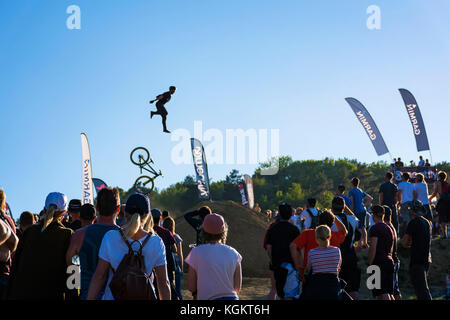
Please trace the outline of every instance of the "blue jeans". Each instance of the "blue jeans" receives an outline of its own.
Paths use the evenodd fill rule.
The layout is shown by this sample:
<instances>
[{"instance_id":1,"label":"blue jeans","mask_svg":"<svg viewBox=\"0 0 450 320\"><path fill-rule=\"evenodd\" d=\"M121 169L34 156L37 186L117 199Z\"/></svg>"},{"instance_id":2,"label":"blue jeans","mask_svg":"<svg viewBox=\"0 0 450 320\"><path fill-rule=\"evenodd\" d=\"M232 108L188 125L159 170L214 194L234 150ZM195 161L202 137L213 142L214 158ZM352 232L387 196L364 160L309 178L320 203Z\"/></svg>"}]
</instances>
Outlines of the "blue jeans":
<instances>
[{"instance_id":1,"label":"blue jeans","mask_svg":"<svg viewBox=\"0 0 450 320\"><path fill-rule=\"evenodd\" d=\"M399 287L398 274L400 266L400 261L399 261L394 264L394 289L393 294L396 295L400 295L401 293Z\"/></svg>"},{"instance_id":2,"label":"blue jeans","mask_svg":"<svg viewBox=\"0 0 450 320\"><path fill-rule=\"evenodd\" d=\"M181 285L181 284L183 273L177 267L177 270L175 272L175 289L177 294L180 299L181 300L182 300Z\"/></svg>"}]
</instances>

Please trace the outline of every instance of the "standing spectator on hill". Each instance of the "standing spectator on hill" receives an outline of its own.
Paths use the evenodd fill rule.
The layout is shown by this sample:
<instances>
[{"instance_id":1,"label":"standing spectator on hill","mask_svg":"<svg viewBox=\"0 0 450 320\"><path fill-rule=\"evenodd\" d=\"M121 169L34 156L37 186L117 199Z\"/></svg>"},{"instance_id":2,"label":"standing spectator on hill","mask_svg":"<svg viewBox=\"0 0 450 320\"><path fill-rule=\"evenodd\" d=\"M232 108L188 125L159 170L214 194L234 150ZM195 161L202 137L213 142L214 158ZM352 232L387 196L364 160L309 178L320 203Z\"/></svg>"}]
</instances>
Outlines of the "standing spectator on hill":
<instances>
[{"instance_id":1,"label":"standing spectator on hill","mask_svg":"<svg viewBox=\"0 0 450 320\"><path fill-rule=\"evenodd\" d=\"M303 226L302 230L304 230L314 228L318 225L318 220L319 212L320 211L315 208L316 204L316 199L312 198L308 198L307 200L306 209L301 213L300 218L303 222Z\"/></svg>"},{"instance_id":2,"label":"standing spectator on hill","mask_svg":"<svg viewBox=\"0 0 450 320\"><path fill-rule=\"evenodd\" d=\"M175 289L175 274L175 263L174 256L177 252L176 241L172 233L168 230L160 226L162 215L161 211L155 207L151 212L153 219L154 230L157 235L163 240L166 250L167 271L169 283L171 288L171 294L172 300L177 300L177 293Z\"/></svg>"},{"instance_id":3,"label":"standing spectator on hill","mask_svg":"<svg viewBox=\"0 0 450 320\"><path fill-rule=\"evenodd\" d=\"M429 159L426 159L425 163L425 167L430 167L431 165L429 161Z\"/></svg>"},{"instance_id":4,"label":"standing spectator on hill","mask_svg":"<svg viewBox=\"0 0 450 320\"><path fill-rule=\"evenodd\" d=\"M347 196L344 194L345 190L345 186L343 185L339 185L336 192L336 195L342 197L344 199L345 203L346 206L350 208L351 206L351 199Z\"/></svg>"},{"instance_id":5,"label":"standing spectator on hill","mask_svg":"<svg viewBox=\"0 0 450 320\"><path fill-rule=\"evenodd\" d=\"M414 185L409 182L410 177L409 173L405 172L402 175L402 181L398 185L397 202L401 203L400 204L400 215L402 219L402 227L400 231L400 235L402 236L410 220L409 212L409 208L414 197Z\"/></svg>"},{"instance_id":6,"label":"standing spectator on hill","mask_svg":"<svg viewBox=\"0 0 450 320\"><path fill-rule=\"evenodd\" d=\"M338 276L342 262L341 257L340 248L330 245L331 233L331 228L325 225L320 225L315 230L315 239L319 246L308 252L308 261L306 269L311 275L308 283L305 287L302 296L302 300L339 300L342 289Z\"/></svg>"},{"instance_id":7,"label":"standing spectator on hill","mask_svg":"<svg viewBox=\"0 0 450 320\"><path fill-rule=\"evenodd\" d=\"M426 211L422 204L419 200L413 200L409 207L411 218L405 234L402 239L402 245L405 247L411 247L410 272L411 281L414 287L416 294L418 300L432 300L427 281L427 275L432 261L430 249L431 245L431 224L428 220L424 218Z\"/></svg>"},{"instance_id":8,"label":"standing spectator on hill","mask_svg":"<svg viewBox=\"0 0 450 320\"><path fill-rule=\"evenodd\" d=\"M394 282L393 291L394 299L397 300L402 300L402 298L399 286L398 274L400 266L400 261L398 257L397 250L398 252L398 238L397 233L392 223L392 212L390 207L386 205L384 205L385 214L384 215L384 222L390 227L392 231L394 236L392 253L392 257L394 264Z\"/></svg>"},{"instance_id":9,"label":"standing spectator on hill","mask_svg":"<svg viewBox=\"0 0 450 320\"><path fill-rule=\"evenodd\" d=\"M438 214L441 234L444 239L449 237L449 231L448 224L450 220L450 185L447 181L447 173L441 170L438 174L438 181L435 182L433 194L429 197L430 202L434 197L438 197L438 202L436 205L436 210Z\"/></svg>"},{"instance_id":10,"label":"standing spectator on hill","mask_svg":"<svg viewBox=\"0 0 450 320\"><path fill-rule=\"evenodd\" d=\"M26 211L22 213L19 219L19 229L16 230L16 234L18 237L20 239L22 235L25 231L29 227L36 223L35 218L35 217L32 212Z\"/></svg>"},{"instance_id":11,"label":"standing spectator on hill","mask_svg":"<svg viewBox=\"0 0 450 320\"><path fill-rule=\"evenodd\" d=\"M206 206L202 206L199 210L195 210L191 212L186 213L184 216L185 220L195 229L196 233L196 245L199 245L203 243L202 228L201 228L204 219L207 215L212 213L211 209Z\"/></svg>"},{"instance_id":12,"label":"standing spectator on hill","mask_svg":"<svg viewBox=\"0 0 450 320\"><path fill-rule=\"evenodd\" d=\"M379 267L381 272L381 288L372 290L373 295L379 300L393 300L394 287L394 264L392 256L394 237L394 235L391 229L384 221L384 207L375 204L372 209L373 214L372 216L375 223L371 228L369 232L369 241L370 245L368 259L368 265L375 265Z\"/></svg>"},{"instance_id":13,"label":"standing spectator on hill","mask_svg":"<svg viewBox=\"0 0 450 320\"><path fill-rule=\"evenodd\" d=\"M274 273L277 295L283 300L288 300L297 299L299 296L299 282L298 275L291 256L289 247L291 243L300 233L297 227L288 222L292 215L292 208L290 204L286 203L282 203L279 207L280 220L269 229L267 235L267 253L269 258L269 262Z\"/></svg>"},{"instance_id":14,"label":"standing spectator on hill","mask_svg":"<svg viewBox=\"0 0 450 320\"><path fill-rule=\"evenodd\" d=\"M384 205L388 206L391 210L392 214L392 222L397 233L398 233L399 229L399 224L397 210L396 206L397 202L397 194L398 190L397 186L392 182L393 176L392 172L387 172L384 179L385 182L380 186L379 193L379 201L380 205Z\"/></svg>"},{"instance_id":15,"label":"standing spectator on hill","mask_svg":"<svg viewBox=\"0 0 450 320\"><path fill-rule=\"evenodd\" d=\"M238 300L242 282L242 270L241 266L242 256L233 248L227 245L226 242L228 227L222 216L214 213L205 216L202 228L204 237L204 244L193 248L186 259L186 263L189 264L188 281L188 288L192 293L194 300Z\"/></svg>"},{"instance_id":16,"label":"standing spectator on hill","mask_svg":"<svg viewBox=\"0 0 450 320\"><path fill-rule=\"evenodd\" d=\"M126 205L125 213L127 220L124 230L110 230L104 236L100 247L97 267L90 283L87 300L95 300L99 298L102 288L106 288L102 300L115 300L110 286L114 270L117 270L124 257L130 249L137 250L141 247L146 272L149 276L154 271L158 288L158 296L160 300L170 300L170 288L168 284L165 254L166 250L162 239L153 233L153 221L150 212L150 201L147 196L140 194L133 194L128 199ZM114 208L115 216L120 209L120 202Z\"/></svg>"},{"instance_id":17,"label":"standing spectator on hill","mask_svg":"<svg viewBox=\"0 0 450 320\"><path fill-rule=\"evenodd\" d=\"M176 253L172 253L174 258L175 264L175 289L178 296L182 301L181 284L183 273L183 262L182 243L182 239L179 235L175 233L175 221L172 217L168 216L163 222L162 227L170 231L173 235L176 241L176 247L177 251Z\"/></svg>"},{"instance_id":18,"label":"standing spectator on hill","mask_svg":"<svg viewBox=\"0 0 450 320\"><path fill-rule=\"evenodd\" d=\"M336 216L344 225L347 232L344 240L339 247L340 247L342 259L342 263L339 277L346 282L345 290L350 295L353 300L359 300L359 292L361 276L361 271L358 266L358 260L354 246L354 242L360 238L363 231L359 226L360 225L357 217L353 215L351 210L346 214L344 213L345 205L343 199L339 197L335 197L332 202L332 211ZM332 229L334 229L334 225Z\"/></svg>"},{"instance_id":19,"label":"standing spectator on hill","mask_svg":"<svg viewBox=\"0 0 450 320\"><path fill-rule=\"evenodd\" d=\"M397 168L403 168L404 167L404 163L402 162L400 156L398 159Z\"/></svg>"},{"instance_id":20,"label":"standing spectator on hill","mask_svg":"<svg viewBox=\"0 0 450 320\"><path fill-rule=\"evenodd\" d=\"M83 205L80 210L80 214L81 228L83 228L94 223L95 215L95 208L92 204L88 203L87 203Z\"/></svg>"},{"instance_id":21,"label":"standing spectator on hill","mask_svg":"<svg viewBox=\"0 0 450 320\"><path fill-rule=\"evenodd\" d=\"M23 234L15 255L11 271L11 282L8 291L8 299L17 300L63 300L67 291L66 281L67 279L67 264L65 258L66 253L70 243L73 230L63 227L61 220L64 216L67 210L67 197L63 194L56 192L52 192L47 197L45 203L45 211L43 219L39 223L28 228Z\"/></svg>"},{"instance_id":22,"label":"standing spectator on hill","mask_svg":"<svg viewBox=\"0 0 450 320\"><path fill-rule=\"evenodd\" d=\"M80 278L81 282L80 295L80 300L86 300L91 280L97 268L99 252L102 241L107 232L113 230L118 230L119 228L115 223L117 215L120 209L120 198L118 189L107 187L99 191L97 197L97 210L99 214L98 218L95 224L89 225L76 231L72 238L72 240L66 254L66 263L71 266L73 257L79 255L81 273ZM92 209L90 204L86 204L81 207L81 216L92 215ZM98 299L102 298L105 288L102 288L99 293Z\"/></svg>"},{"instance_id":23,"label":"standing spectator on hill","mask_svg":"<svg viewBox=\"0 0 450 320\"><path fill-rule=\"evenodd\" d=\"M431 208L429 203L428 186L426 182L425 181L423 174L419 173L417 173L415 179L413 195L413 198L421 201L423 205L426 210L426 213L425 218L426 218L430 221L432 221Z\"/></svg>"},{"instance_id":24,"label":"standing spectator on hill","mask_svg":"<svg viewBox=\"0 0 450 320\"><path fill-rule=\"evenodd\" d=\"M306 229L290 244L290 252L295 266L300 278L305 283L309 280L304 276L305 270L308 262L308 253L319 245L316 240L315 229ZM337 231L331 231L330 237L330 244L333 246L339 246L344 240L347 234L347 230L341 221L335 217L333 213L325 209L320 215L318 225L325 225L330 228L336 226ZM303 258L299 253L303 250ZM343 206L343 199L339 198Z\"/></svg>"},{"instance_id":25,"label":"standing spectator on hill","mask_svg":"<svg viewBox=\"0 0 450 320\"><path fill-rule=\"evenodd\" d=\"M74 231L78 230L82 226L80 218L80 212L82 204L80 199L73 199L71 200L70 200L68 209L68 213L67 213L70 218L70 223L67 227L73 230Z\"/></svg>"},{"instance_id":26,"label":"standing spectator on hill","mask_svg":"<svg viewBox=\"0 0 450 320\"><path fill-rule=\"evenodd\" d=\"M425 165L425 161L424 161L422 156L419 156L419 160L418 165L419 168L423 168Z\"/></svg>"},{"instance_id":27,"label":"standing spectator on hill","mask_svg":"<svg viewBox=\"0 0 450 320\"><path fill-rule=\"evenodd\" d=\"M366 219L367 211L363 203L366 199L370 204L373 199L372 197L359 188L360 182L360 178L354 177L351 181L353 188L349 192L349 196L352 202L350 209L355 214L359 221L359 227L362 231L362 236L359 245L364 248L367 247L367 242Z\"/></svg>"}]
</instances>

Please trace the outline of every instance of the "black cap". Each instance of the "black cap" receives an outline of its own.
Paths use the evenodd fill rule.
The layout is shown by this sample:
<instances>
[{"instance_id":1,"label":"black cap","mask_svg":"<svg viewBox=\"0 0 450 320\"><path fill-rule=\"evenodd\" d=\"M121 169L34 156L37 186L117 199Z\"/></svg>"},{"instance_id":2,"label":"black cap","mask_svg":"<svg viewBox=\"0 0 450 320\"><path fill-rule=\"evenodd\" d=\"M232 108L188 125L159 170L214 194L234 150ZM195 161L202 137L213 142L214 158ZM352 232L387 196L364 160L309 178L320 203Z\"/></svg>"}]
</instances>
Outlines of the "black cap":
<instances>
[{"instance_id":1,"label":"black cap","mask_svg":"<svg viewBox=\"0 0 450 320\"><path fill-rule=\"evenodd\" d=\"M73 199L69 201L68 211L71 212L80 212L80 210L82 206L81 200L77 199Z\"/></svg>"},{"instance_id":2,"label":"black cap","mask_svg":"<svg viewBox=\"0 0 450 320\"><path fill-rule=\"evenodd\" d=\"M125 211L129 214L139 213L141 215L145 215L149 213L150 211L150 202L149 197L143 194L137 193L132 195L128 198L128 199L126 203Z\"/></svg>"},{"instance_id":3,"label":"black cap","mask_svg":"<svg viewBox=\"0 0 450 320\"><path fill-rule=\"evenodd\" d=\"M82 206L81 205L80 214L80 218L87 221L92 221L95 217L96 210L95 209L93 205L89 203L87 203Z\"/></svg>"}]
</instances>

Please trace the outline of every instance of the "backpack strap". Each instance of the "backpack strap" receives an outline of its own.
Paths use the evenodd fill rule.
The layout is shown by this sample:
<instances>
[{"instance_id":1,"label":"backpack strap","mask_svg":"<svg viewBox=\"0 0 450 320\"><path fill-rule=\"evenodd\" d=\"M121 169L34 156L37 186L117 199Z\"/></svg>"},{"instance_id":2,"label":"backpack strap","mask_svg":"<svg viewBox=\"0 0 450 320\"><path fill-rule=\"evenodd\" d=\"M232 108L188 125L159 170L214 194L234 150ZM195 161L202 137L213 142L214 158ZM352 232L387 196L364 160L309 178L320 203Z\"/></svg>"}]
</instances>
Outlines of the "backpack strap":
<instances>
[{"instance_id":1,"label":"backpack strap","mask_svg":"<svg viewBox=\"0 0 450 320\"><path fill-rule=\"evenodd\" d=\"M119 228L118 230L120 234L122 239L126 244L129 250L129 253L132 253L133 251L131 244L129 243L122 228Z\"/></svg>"},{"instance_id":2,"label":"backpack strap","mask_svg":"<svg viewBox=\"0 0 450 320\"><path fill-rule=\"evenodd\" d=\"M141 256L142 254L142 252L143 248L149 240L152 235L152 234L150 231L140 246L139 253Z\"/></svg>"}]
</instances>

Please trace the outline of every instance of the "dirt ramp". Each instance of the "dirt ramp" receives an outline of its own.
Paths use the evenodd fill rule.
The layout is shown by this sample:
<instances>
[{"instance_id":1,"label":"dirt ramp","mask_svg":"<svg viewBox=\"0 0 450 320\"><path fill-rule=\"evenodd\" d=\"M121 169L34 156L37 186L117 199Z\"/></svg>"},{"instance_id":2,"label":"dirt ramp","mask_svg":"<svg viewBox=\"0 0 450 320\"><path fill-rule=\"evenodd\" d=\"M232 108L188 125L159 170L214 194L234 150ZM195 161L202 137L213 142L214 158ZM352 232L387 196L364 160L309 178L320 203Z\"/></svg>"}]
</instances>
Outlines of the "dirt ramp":
<instances>
[{"instance_id":1,"label":"dirt ramp","mask_svg":"<svg viewBox=\"0 0 450 320\"><path fill-rule=\"evenodd\" d=\"M190 210L194 210L206 205L210 207L213 212L223 216L229 227L227 240L227 244L236 249L242 255L243 259L242 264L244 277L266 277L268 274L268 259L265 251L263 247L263 240L268 224L263 214L259 214L240 204L233 201L218 201L216 202L202 202ZM186 257L190 251L189 244L195 243L195 231L185 220L183 216L176 218L176 231L183 239L183 254Z\"/></svg>"}]
</instances>

